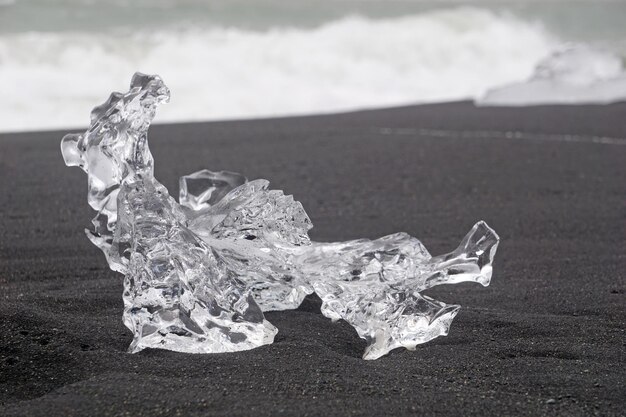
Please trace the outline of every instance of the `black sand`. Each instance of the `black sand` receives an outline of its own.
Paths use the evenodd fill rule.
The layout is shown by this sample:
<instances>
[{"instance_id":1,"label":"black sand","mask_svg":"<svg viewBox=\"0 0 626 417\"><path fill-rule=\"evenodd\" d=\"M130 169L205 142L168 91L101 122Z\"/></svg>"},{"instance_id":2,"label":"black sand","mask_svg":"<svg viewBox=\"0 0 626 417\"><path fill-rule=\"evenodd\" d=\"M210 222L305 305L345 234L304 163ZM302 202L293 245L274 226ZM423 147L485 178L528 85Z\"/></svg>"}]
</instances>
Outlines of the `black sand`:
<instances>
[{"instance_id":1,"label":"black sand","mask_svg":"<svg viewBox=\"0 0 626 417\"><path fill-rule=\"evenodd\" d=\"M525 109L476 109L466 102L339 115L257 121L169 125L152 128L151 142L158 178L176 195L178 176L202 168L236 170L251 178L264 177L301 200L315 225L312 236L320 241L378 236L404 230L420 238L434 254L452 250L476 220L485 219L502 237L491 287L468 284L443 287L428 292L432 297L464 306L452 326L451 334L419 347L415 352L400 350L373 362L360 359L365 344L346 323L332 323L319 313L317 300L309 299L298 311L269 313L267 317L281 330L274 344L251 351L216 355L192 355L154 350L131 355L124 352L132 337L122 323L121 277L109 270L101 253L87 240L82 231L93 215L86 203L86 178L81 170L65 168L59 150L60 132L0 135L0 415L251 415L255 416L434 415L619 415L625 412L625 278L626 106L544 107Z\"/></svg>"}]
</instances>

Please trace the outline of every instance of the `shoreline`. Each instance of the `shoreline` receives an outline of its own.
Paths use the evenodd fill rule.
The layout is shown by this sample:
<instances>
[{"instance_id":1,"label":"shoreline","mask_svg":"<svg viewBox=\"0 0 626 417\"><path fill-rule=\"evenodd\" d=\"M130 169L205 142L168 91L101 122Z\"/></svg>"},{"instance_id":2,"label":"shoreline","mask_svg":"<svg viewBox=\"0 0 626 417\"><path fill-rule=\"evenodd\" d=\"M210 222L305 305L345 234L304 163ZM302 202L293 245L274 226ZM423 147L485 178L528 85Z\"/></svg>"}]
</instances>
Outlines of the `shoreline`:
<instances>
[{"instance_id":1,"label":"shoreline","mask_svg":"<svg viewBox=\"0 0 626 417\"><path fill-rule=\"evenodd\" d=\"M160 122L158 112L152 124L153 129L165 127L240 124L259 124L281 122L289 124L293 122L311 122L338 121L357 125L370 124L367 120L369 115L370 121L389 121L400 122L404 125L417 126L427 130L454 126L458 130L469 131L505 129L513 130L513 126L518 125L526 131L539 133L601 135L597 132L609 132L626 137L626 127L621 128L610 121L626 111L626 101L607 104L554 104L519 106L478 106L471 100L411 104L377 108L366 108L335 112L231 119L164 122ZM71 132L82 132L88 127L89 119L86 115L84 126L53 129L40 129L24 131L0 131L0 141L3 137L20 135L57 134L62 135ZM587 118L608 122L608 129L603 129L598 126L588 126ZM536 122L550 112L551 123ZM454 123L462 117L462 123ZM177 103L168 103L167 106L173 106Z\"/></svg>"}]
</instances>

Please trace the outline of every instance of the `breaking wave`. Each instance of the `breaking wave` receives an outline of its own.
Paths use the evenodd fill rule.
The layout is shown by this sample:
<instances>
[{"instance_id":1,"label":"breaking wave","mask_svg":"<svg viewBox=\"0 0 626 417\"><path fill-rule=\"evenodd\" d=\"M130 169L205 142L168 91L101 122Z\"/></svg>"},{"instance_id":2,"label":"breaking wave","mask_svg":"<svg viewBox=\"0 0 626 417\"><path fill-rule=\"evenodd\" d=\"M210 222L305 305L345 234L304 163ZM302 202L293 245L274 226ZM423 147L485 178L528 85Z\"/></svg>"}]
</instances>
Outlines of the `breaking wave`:
<instances>
[{"instance_id":1,"label":"breaking wave","mask_svg":"<svg viewBox=\"0 0 626 417\"><path fill-rule=\"evenodd\" d=\"M494 88L490 90L482 97L475 101L477 105L492 106L520 106L550 104L607 104L626 100L626 69L621 57L609 51L585 46L570 45L559 50L539 62L532 76L528 80Z\"/></svg>"},{"instance_id":2,"label":"breaking wave","mask_svg":"<svg viewBox=\"0 0 626 417\"><path fill-rule=\"evenodd\" d=\"M0 131L35 130L84 126L88 121L88 110L105 98L112 89L125 90L134 71L160 74L171 88L173 104L162 108L158 122L226 119L318 113L406 104L476 98L491 87L527 79L538 61L554 49L559 42L538 24L479 8L458 8L390 19L347 17L310 29L284 27L261 31L223 27L201 28L166 28L155 31L91 33L87 32L18 33L0 35L0 91L4 92L0 107Z\"/></svg>"}]
</instances>

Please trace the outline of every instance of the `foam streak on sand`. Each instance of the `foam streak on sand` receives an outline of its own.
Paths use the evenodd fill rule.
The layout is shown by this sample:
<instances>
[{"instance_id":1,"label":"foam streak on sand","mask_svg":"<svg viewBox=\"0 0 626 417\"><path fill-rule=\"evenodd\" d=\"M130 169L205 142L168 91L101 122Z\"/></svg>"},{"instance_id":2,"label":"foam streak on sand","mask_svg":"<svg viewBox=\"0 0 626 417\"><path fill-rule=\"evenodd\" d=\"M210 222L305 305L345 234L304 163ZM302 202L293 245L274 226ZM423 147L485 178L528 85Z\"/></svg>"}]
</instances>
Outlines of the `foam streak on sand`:
<instances>
[{"instance_id":1,"label":"foam streak on sand","mask_svg":"<svg viewBox=\"0 0 626 417\"><path fill-rule=\"evenodd\" d=\"M163 121L187 121L315 113L476 97L490 87L524 79L530 75L536 63L554 47L556 41L541 27L509 16L477 8L458 8L389 19L369 19L361 17L346 17L315 28L274 28L263 32L226 27L164 28L158 31L97 33L93 32L18 33L0 35L0 90L4 94L0 106L0 131L31 130L82 125L81 111L113 88L123 89L128 74L137 70L160 73L177 94L178 107L163 111Z\"/></svg>"},{"instance_id":2,"label":"foam streak on sand","mask_svg":"<svg viewBox=\"0 0 626 417\"><path fill-rule=\"evenodd\" d=\"M475 130L462 130L464 131L436 129L394 128L385 127L378 129L378 132L384 135L408 135L453 138L490 138L513 139L522 139L537 141L588 143L594 143L608 145L626 146L626 139L614 137L571 134L549 134L518 131Z\"/></svg>"}]
</instances>

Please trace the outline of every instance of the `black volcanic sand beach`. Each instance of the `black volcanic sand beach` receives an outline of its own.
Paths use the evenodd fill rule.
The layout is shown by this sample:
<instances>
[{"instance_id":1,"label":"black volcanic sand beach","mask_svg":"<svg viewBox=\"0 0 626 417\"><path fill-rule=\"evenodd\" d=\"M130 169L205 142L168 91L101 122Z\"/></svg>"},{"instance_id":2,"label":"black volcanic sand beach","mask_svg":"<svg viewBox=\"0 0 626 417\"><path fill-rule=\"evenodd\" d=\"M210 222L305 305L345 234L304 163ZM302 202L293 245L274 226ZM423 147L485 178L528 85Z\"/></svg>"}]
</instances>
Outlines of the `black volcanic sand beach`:
<instances>
[{"instance_id":1,"label":"black volcanic sand beach","mask_svg":"<svg viewBox=\"0 0 626 417\"><path fill-rule=\"evenodd\" d=\"M427 292L436 299L463 306L448 335L418 347L416 351L397 350L375 362L360 359L365 345L345 322L333 323L319 313L319 300L311 297L296 311L267 313L267 318L280 329L274 345L232 354L195 355L156 350L126 354L132 336L122 323L122 277L110 271L101 252L88 241L83 232L93 215L86 202L86 176L77 168L65 168L58 148L62 132L0 135L0 292L0 415L217 415L251 416L444 415L623 415L625 401L626 139L626 105L492 109L477 109L467 102L325 116L157 126L151 130L151 148L155 156L157 177L176 195L178 176L203 168L239 171L251 178L265 178L302 202L315 226L311 234L316 240L341 240L406 231L420 238L434 255L452 250L476 221L483 219L502 236L491 287L468 284L440 287Z\"/></svg>"}]
</instances>

